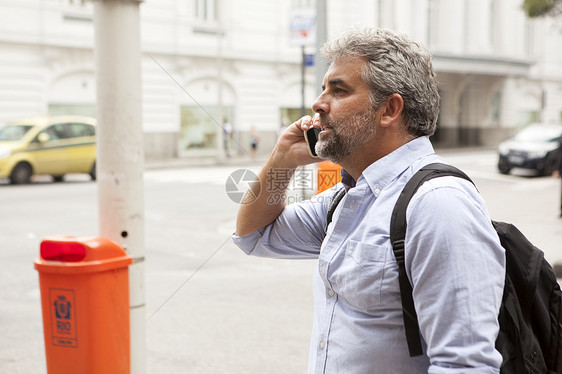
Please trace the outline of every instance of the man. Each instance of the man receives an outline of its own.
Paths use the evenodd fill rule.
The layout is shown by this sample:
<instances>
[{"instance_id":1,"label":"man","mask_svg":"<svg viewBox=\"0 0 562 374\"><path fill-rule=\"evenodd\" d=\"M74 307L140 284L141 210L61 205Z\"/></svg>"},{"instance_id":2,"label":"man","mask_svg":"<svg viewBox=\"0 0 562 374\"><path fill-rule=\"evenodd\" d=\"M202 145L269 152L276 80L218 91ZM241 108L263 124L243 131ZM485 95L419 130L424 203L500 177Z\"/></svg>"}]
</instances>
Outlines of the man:
<instances>
[{"instance_id":1,"label":"man","mask_svg":"<svg viewBox=\"0 0 562 374\"><path fill-rule=\"evenodd\" d=\"M389 238L390 215L399 194L410 177L423 166L443 159L435 155L428 137L434 132L438 115L439 97L430 56L422 47L400 35L381 30L369 30L362 32L350 32L325 46L323 51L330 65L323 82L323 91L313 104L315 119L304 117L287 128L282 135L253 187L258 197L240 206L234 240L247 254L280 258L318 258L318 265L314 275L314 319L309 360L309 373L381 374L396 373L498 373L502 358L494 347L499 328L497 317L502 296L505 270L505 255L490 221L484 202L472 184L456 177L442 177L426 182L410 202L407 215L408 227L405 245L407 274L413 287L413 295L423 341L424 355L410 359L406 342L398 280L398 269ZM297 166L318 161L308 154L302 132L311 126L322 128L316 148L317 155L342 165L342 184L305 203L285 206L277 197L284 195L291 176ZM331 224L326 228L328 207L331 198L342 185L348 191L336 210ZM276 176L275 184L267 179Z\"/></svg>"},{"instance_id":2,"label":"man","mask_svg":"<svg viewBox=\"0 0 562 374\"><path fill-rule=\"evenodd\" d=\"M224 118L222 127L223 129L223 143L226 157L230 157L230 143L233 135L233 131L232 126L229 121L225 118Z\"/></svg>"}]
</instances>

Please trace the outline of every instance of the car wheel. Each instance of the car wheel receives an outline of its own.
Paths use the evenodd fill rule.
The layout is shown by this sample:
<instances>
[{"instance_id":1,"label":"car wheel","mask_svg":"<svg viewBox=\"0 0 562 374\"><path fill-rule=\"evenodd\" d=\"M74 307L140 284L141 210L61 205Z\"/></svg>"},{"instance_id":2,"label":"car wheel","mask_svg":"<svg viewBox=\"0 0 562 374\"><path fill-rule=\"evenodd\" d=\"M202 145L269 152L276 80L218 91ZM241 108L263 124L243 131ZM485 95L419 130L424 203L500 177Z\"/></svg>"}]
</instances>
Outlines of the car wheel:
<instances>
[{"instance_id":1,"label":"car wheel","mask_svg":"<svg viewBox=\"0 0 562 374\"><path fill-rule=\"evenodd\" d=\"M498 164L498 169L501 174L509 174L512 168L504 164Z\"/></svg>"},{"instance_id":2,"label":"car wheel","mask_svg":"<svg viewBox=\"0 0 562 374\"><path fill-rule=\"evenodd\" d=\"M25 184L30 183L31 178L33 171L31 165L25 162L21 162L16 165L12 171L10 175L10 182L13 184Z\"/></svg>"},{"instance_id":3,"label":"car wheel","mask_svg":"<svg viewBox=\"0 0 562 374\"><path fill-rule=\"evenodd\" d=\"M556 170L557 166L557 161L556 157L550 157L546 159L543 169L540 172L541 175L546 176L550 176Z\"/></svg>"},{"instance_id":4,"label":"car wheel","mask_svg":"<svg viewBox=\"0 0 562 374\"><path fill-rule=\"evenodd\" d=\"M64 176L62 175L55 175L57 176L52 176L54 182L62 182L64 178Z\"/></svg>"},{"instance_id":5,"label":"car wheel","mask_svg":"<svg viewBox=\"0 0 562 374\"><path fill-rule=\"evenodd\" d=\"M97 177L96 161L94 163L91 170L89 174L92 180L95 181Z\"/></svg>"}]
</instances>

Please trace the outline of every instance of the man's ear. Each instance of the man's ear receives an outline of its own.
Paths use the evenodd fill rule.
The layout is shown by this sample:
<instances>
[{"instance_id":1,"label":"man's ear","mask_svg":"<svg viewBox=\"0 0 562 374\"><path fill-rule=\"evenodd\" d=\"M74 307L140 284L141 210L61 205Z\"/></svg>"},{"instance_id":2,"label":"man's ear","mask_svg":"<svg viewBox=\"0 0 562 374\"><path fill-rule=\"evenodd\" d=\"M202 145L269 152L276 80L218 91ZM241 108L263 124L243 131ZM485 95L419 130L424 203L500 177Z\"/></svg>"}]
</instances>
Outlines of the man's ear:
<instances>
[{"instance_id":1,"label":"man's ear","mask_svg":"<svg viewBox=\"0 0 562 374\"><path fill-rule=\"evenodd\" d=\"M380 124L381 127L388 127L395 123L399 120L404 108L404 103L403 99L401 95L397 93L394 93L388 97L382 107L382 110Z\"/></svg>"}]
</instances>

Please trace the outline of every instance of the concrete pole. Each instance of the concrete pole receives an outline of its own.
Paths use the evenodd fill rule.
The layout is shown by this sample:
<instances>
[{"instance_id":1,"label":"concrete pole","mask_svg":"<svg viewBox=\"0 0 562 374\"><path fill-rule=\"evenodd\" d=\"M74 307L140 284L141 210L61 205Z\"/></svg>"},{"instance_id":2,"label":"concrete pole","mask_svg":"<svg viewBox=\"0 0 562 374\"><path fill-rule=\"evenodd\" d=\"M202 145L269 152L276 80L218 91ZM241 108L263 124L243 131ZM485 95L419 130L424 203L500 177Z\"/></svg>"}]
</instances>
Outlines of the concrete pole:
<instances>
[{"instance_id":1,"label":"concrete pole","mask_svg":"<svg viewBox=\"0 0 562 374\"><path fill-rule=\"evenodd\" d=\"M303 117L306 113L306 104L305 87L306 83L305 79L306 65L305 60L306 56L305 51L305 47L303 44L301 47L301 103L300 116ZM299 169L301 173L303 173L305 178L310 175L313 175L313 171L315 170L315 165L304 165ZM311 197L307 195L309 195L314 195L314 191L309 191L308 194L306 188L306 184L303 184L300 194L303 198Z\"/></svg>"},{"instance_id":2,"label":"concrete pole","mask_svg":"<svg viewBox=\"0 0 562 374\"><path fill-rule=\"evenodd\" d=\"M316 0L316 29L315 52L314 67L315 65L315 88L316 96L319 96L322 92L323 79L327 69L327 64L326 60L320 51L327 39L327 9L326 0ZM318 185L318 180L317 175L318 165L314 163L312 167L317 171L313 173L316 177L314 184L317 191Z\"/></svg>"},{"instance_id":3,"label":"concrete pole","mask_svg":"<svg viewBox=\"0 0 562 374\"><path fill-rule=\"evenodd\" d=\"M323 78L327 70L327 63L320 51L327 39L327 9L326 0L316 0L316 45L315 68L316 92L318 97L322 92L322 86Z\"/></svg>"},{"instance_id":4,"label":"concrete pole","mask_svg":"<svg viewBox=\"0 0 562 374\"><path fill-rule=\"evenodd\" d=\"M305 104L306 102L305 89L306 83L305 79L306 65L306 61L305 45L301 46L301 117L305 115L306 113L306 108Z\"/></svg>"},{"instance_id":5,"label":"concrete pole","mask_svg":"<svg viewBox=\"0 0 562 374\"><path fill-rule=\"evenodd\" d=\"M218 121L217 132L217 161L219 164L224 163L226 156L225 144L231 140L225 138L224 124L223 119L224 119L223 96L223 67L224 63L223 58L223 30L221 9L221 1L217 0L216 3L218 16L217 23L217 99L217 116L216 120ZM232 125L232 119L230 119L231 127ZM233 145L229 143L229 147ZM231 148L228 152L232 152Z\"/></svg>"},{"instance_id":6,"label":"concrete pole","mask_svg":"<svg viewBox=\"0 0 562 374\"><path fill-rule=\"evenodd\" d=\"M145 322L144 261L144 204L143 175L144 163L141 96L141 70L139 0L96 0L94 7L95 45L97 88L97 175L100 235L111 239L120 244L133 258L133 264L129 267L130 303L130 324L131 374L145 373L146 368L145 357Z\"/></svg>"}]
</instances>

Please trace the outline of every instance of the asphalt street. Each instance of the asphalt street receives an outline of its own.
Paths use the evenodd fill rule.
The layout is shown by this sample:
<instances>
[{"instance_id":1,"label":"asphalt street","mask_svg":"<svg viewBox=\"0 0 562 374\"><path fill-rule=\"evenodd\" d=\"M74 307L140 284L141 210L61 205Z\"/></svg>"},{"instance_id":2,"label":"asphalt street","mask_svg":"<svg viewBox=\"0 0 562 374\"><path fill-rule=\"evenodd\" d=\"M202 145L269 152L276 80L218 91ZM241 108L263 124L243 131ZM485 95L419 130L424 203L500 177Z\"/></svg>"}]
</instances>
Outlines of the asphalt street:
<instances>
[{"instance_id":1,"label":"asphalt street","mask_svg":"<svg viewBox=\"0 0 562 374\"><path fill-rule=\"evenodd\" d=\"M226 165L201 167L163 164L145 171L146 270L146 373L249 374L290 374L306 372L309 336L312 324L312 304L311 283L314 261L288 261L257 259L244 255L230 240L238 205L230 199L225 187L229 176L238 169L260 170L257 162L241 160ZM38 274L33 268L33 259L38 257L40 240L54 234L85 236L97 235L97 185L81 175L70 176L64 183L53 183L48 179L39 179L31 185L17 187L0 182L0 260L3 268L0 274L0 373L46 374ZM473 178L487 202L491 216L495 219L513 222L542 250L551 263L562 263L562 221L559 217L560 180L549 177L533 177L522 171L516 171L516 175L501 175L495 170L496 153L488 150L438 151Z\"/></svg>"}]
</instances>

